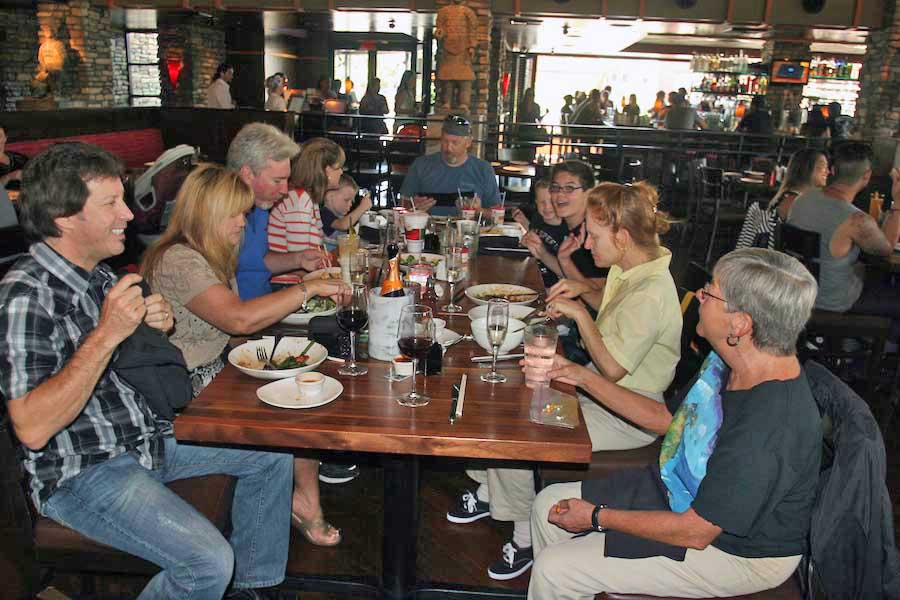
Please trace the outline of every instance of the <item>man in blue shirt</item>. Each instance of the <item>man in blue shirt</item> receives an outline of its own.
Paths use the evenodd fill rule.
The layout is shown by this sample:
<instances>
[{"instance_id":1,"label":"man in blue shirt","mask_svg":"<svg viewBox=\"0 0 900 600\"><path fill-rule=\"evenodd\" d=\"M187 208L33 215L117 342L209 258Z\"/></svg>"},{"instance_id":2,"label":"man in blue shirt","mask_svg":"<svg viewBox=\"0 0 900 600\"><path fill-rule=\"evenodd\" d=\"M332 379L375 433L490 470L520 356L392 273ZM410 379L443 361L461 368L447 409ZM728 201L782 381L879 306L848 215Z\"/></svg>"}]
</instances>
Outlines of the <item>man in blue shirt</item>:
<instances>
[{"instance_id":1,"label":"man in blue shirt","mask_svg":"<svg viewBox=\"0 0 900 600\"><path fill-rule=\"evenodd\" d=\"M312 271L322 267L322 254L314 250L299 252L277 253L269 251L267 231L270 209L288 194L288 183L291 173L291 161L299 152L300 148L291 138L271 125L260 123L250 123L241 129L230 144L227 156L228 167L238 173L254 192L255 207L248 215L238 262L237 279L239 295L243 301L272 292L269 281L272 275L299 270Z\"/></svg>"},{"instance_id":2,"label":"man in blue shirt","mask_svg":"<svg viewBox=\"0 0 900 600\"><path fill-rule=\"evenodd\" d=\"M419 157L413 162L400 190L401 195L414 197L417 209L430 211L432 214L445 215L453 212L454 203L446 201L439 203L434 194L475 195L480 202L480 207L490 207L499 200L499 190L496 177L490 163L468 153L472 144L471 125L465 118L450 114L443 123L440 152Z\"/></svg>"}]
</instances>

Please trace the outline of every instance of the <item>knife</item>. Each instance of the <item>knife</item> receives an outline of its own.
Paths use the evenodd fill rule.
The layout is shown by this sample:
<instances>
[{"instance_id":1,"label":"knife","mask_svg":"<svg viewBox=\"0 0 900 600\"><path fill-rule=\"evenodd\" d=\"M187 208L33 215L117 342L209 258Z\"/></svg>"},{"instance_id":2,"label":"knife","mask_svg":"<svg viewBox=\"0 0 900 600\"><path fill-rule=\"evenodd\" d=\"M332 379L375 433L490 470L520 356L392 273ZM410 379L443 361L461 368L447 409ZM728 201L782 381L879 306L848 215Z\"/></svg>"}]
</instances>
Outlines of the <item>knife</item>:
<instances>
[{"instance_id":1,"label":"knife","mask_svg":"<svg viewBox=\"0 0 900 600\"><path fill-rule=\"evenodd\" d=\"M524 353L518 353L514 354L506 354L498 355L497 359L498 363L500 361L524 358ZM492 361L492 356L476 356L471 358L472 362L479 363L484 363Z\"/></svg>"},{"instance_id":2,"label":"knife","mask_svg":"<svg viewBox=\"0 0 900 600\"><path fill-rule=\"evenodd\" d=\"M459 397L459 386L453 383L452 388L452 393L451 391L452 398L449 415L449 423L454 424L456 420L457 416L456 414Z\"/></svg>"}]
</instances>

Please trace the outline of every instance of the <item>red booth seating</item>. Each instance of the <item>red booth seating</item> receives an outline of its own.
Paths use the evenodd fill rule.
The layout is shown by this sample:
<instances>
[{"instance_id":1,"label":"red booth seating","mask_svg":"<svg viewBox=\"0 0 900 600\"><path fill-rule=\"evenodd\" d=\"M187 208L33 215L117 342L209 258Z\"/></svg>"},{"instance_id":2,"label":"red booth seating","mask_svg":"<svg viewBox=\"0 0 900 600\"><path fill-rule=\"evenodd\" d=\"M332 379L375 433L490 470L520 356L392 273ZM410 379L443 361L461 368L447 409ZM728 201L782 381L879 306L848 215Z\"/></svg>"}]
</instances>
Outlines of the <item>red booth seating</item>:
<instances>
[{"instance_id":1,"label":"red booth seating","mask_svg":"<svg viewBox=\"0 0 900 600\"><path fill-rule=\"evenodd\" d=\"M105 133L87 134L68 137L46 138L37 140L13 142L6 145L8 149L24 154L30 158L52 145L61 142L79 141L96 145L112 153L121 159L128 169L144 169L145 163L154 161L164 152L165 148L160 130L156 128L146 128Z\"/></svg>"}]
</instances>

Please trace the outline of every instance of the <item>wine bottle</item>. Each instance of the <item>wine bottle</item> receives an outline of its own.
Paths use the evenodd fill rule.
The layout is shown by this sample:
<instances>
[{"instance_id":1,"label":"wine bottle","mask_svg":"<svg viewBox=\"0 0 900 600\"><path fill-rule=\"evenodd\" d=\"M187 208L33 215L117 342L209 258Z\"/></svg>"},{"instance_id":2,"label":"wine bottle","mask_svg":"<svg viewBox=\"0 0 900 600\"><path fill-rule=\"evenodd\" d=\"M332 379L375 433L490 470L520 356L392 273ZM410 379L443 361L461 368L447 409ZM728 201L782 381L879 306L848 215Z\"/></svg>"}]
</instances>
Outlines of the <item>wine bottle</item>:
<instances>
[{"instance_id":1,"label":"wine bottle","mask_svg":"<svg viewBox=\"0 0 900 600\"><path fill-rule=\"evenodd\" d=\"M381 292L381 296L386 297L403 297L405 294L400 276L399 262L400 264L400 254L398 245L392 242L387 245L387 258L388 264L387 275L382 283Z\"/></svg>"}]
</instances>

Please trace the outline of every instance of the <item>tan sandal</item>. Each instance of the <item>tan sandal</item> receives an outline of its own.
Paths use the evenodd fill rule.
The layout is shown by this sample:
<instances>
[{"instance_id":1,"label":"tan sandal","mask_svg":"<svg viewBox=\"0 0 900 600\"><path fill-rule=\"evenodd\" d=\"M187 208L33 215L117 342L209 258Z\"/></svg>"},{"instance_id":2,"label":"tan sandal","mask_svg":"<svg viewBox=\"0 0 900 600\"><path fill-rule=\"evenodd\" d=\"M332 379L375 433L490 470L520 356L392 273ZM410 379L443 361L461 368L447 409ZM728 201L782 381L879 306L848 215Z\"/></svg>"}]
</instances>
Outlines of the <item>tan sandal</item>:
<instances>
[{"instance_id":1,"label":"tan sandal","mask_svg":"<svg viewBox=\"0 0 900 600\"><path fill-rule=\"evenodd\" d=\"M326 521L321 515L313 519L307 519L292 511L291 515L292 525L303 534L306 539L311 543L318 546L329 547L336 546L342 540L341 531ZM332 531L336 531L338 535L335 541L331 542L326 542L318 541L323 537L329 536Z\"/></svg>"}]
</instances>

